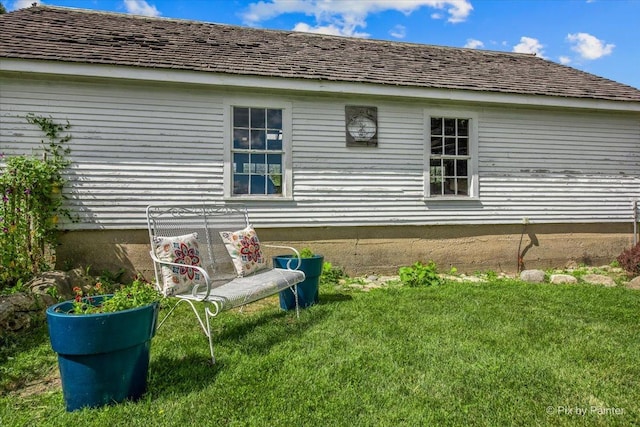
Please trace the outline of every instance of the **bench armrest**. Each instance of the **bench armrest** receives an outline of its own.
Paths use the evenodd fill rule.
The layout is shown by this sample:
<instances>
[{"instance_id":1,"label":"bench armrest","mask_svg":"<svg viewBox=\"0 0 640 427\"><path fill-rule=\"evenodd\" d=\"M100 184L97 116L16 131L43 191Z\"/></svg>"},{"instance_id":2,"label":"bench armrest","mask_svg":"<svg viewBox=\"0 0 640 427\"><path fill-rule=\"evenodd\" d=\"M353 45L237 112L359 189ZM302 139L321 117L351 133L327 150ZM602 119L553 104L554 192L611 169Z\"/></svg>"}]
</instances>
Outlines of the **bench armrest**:
<instances>
[{"instance_id":1,"label":"bench armrest","mask_svg":"<svg viewBox=\"0 0 640 427\"><path fill-rule=\"evenodd\" d=\"M292 257L287 263L287 269L290 270L297 270L300 268L301 262L301 257L299 251L293 247L287 246L274 245L262 244L262 246L273 248L276 248L285 249L289 250L295 254L295 257ZM295 268L291 268L292 262L296 260L296 264Z\"/></svg>"},{"instance_id":2,"label":"bench armrest","mask_svg":"<svg viewBox=\"0 0 640 427\"><path fill-rule=\"evenodd\" d=\"M206 270L199 266L189 266L184 264L165 261L160 260L153 251L150 251L150 255L154 263L158 264L162 266L173 266L181 268L192 268L196 270L201 273L203 277L205 282L206 290L205 294L201 298L196 298L202 285L198 284L194 284L191 292L193 297L199 301L203 301L207 299L209 295L211 288L211 279L209 275ZM164 295L164 289L162 277L156 277L156 287L158 287L161 293Z\"/></svg>"}]
</instances>

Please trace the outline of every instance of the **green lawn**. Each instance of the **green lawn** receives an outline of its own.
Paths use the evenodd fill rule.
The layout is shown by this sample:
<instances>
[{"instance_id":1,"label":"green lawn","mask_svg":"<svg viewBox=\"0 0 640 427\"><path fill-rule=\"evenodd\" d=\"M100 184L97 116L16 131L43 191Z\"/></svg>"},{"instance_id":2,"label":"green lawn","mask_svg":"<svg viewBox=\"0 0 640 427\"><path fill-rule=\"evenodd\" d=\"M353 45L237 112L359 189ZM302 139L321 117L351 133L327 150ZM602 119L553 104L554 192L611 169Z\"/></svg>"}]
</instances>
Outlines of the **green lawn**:
<instances>
[{"instance_id":1,"label":"green lawn","mask_svg":"<svg viewBox=\"0 0 640 427\"><path fill-rule=\"evenodd\" d=\"M509 281L496 281L490 284L449 283L439 286L417 288L393 287L368 292L352 291L326 286L321 288L321 303L301 312L300 318L280 311L275 298L257 310L223 313L216 321L216 366L211 366L207 342L184 305L160 330L152 344L150 391L138 403L126 403L100 409L66 413L59 385L25 393L24 387L0 395L0 426L39 425L126 426L181 425L329 426L466 425L498 426L511 425L640 425L640 291L584 285L532 285ZM55 355L49 349L45 329L38 330L27 339L10 343L0 353L0 385L5 389L50 376L56 369Z\"/></svg>"}]
</instances>

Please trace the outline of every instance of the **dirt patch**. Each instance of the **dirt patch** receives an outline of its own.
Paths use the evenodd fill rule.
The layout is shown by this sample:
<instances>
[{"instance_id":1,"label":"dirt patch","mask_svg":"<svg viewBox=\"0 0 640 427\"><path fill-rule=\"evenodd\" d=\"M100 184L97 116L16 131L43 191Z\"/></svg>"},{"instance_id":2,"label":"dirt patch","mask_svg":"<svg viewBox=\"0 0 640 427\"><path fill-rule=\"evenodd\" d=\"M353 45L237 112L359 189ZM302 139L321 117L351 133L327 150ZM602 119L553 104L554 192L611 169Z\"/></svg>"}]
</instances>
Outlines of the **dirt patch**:
<instances>
[{"instance_id":1,"label":"dirt patch","mask_svg":"<svg viewBox=\"0 0 640 427\"><path fill-rule=\"evenodd\" d=\"M29 397L46 393L56 391L61 389L61 382L59 372L57 368L51 370L42 378L30 382L17 385L14 390L9 390L9 394L22 398L29 398Z\"/></svg>"}]
</instances>

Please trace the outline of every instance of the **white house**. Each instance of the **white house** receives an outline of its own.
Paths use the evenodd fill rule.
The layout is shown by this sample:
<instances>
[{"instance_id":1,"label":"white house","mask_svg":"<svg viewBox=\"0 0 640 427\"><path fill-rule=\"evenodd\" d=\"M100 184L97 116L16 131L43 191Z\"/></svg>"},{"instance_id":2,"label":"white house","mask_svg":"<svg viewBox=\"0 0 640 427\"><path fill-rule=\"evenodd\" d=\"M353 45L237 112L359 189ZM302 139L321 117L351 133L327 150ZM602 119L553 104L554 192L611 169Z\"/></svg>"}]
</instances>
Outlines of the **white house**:
<instances>
[{"instance_id":1,"label":"white house","mask_svg":"<svg viewBox=\"0 0 640 427\"><path fill-rule=\"evenodd\" d=\"M145 272L150 268L144 206L154 202L246 202L262 240L312 247L332 262L354 273L395 271L398 266L433 259L442 269L515 271L521 254L527 267L563 266L566 262L608 263L633 241L633 202L640 197L640 90L531 55L277 31L53 7L39 6L0 15L0 150L8 155L30 152L42 135L23 118L30 112L72 124L69 206L81 222L65 224L58 258L100 269L121 266Z\"/></svg>"}]
</instances>

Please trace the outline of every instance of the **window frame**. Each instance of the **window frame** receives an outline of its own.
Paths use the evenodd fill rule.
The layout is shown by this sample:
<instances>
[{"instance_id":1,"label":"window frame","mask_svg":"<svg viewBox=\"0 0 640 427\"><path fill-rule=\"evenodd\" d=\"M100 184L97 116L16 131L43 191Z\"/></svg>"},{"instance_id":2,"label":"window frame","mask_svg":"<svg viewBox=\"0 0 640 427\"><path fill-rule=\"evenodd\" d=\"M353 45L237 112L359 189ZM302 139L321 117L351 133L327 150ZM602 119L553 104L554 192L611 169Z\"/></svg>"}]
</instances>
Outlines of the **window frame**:
<instances>
[{"instance_id":1,"label":"window frame","mask_svg":"<svg viewBox=\"0 0 640 427\"><path fill-rule=\"evenodd\" d=\"M269 201L292 200L292 145L291 141L292 129L292 103L274 99L275 100L238 97L224 100L224 169L224 177L223 182L225 199L236 201L245 200L265 200ZM234 125L233 121L234 107L244 108L277 109L282 110L282 192L278 194L233 194L233 155L234 151L233 140Z\"/></svg>"},{"instance_id":2,"label":"window frame","mask_svg":"<svg viewBox=\"0 0 640 427\"><path fill-rule=\"evenodd\" d=\"M478 117L477 113L467 110L443 109L424 109L424 142L423 146L424 160L423 180L424 198L425 201L460 201L477 200L479 196L478 171ZM430 166L432 158L431 149L431 118L469 119L468 142L468 155L467 174L469 193L468 195L452 195L432 194L430 182ZM452 159L457 156L451 156Z\"/></svg>"}]
</instances>

